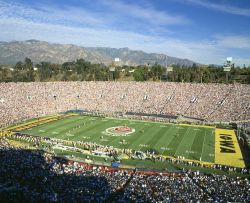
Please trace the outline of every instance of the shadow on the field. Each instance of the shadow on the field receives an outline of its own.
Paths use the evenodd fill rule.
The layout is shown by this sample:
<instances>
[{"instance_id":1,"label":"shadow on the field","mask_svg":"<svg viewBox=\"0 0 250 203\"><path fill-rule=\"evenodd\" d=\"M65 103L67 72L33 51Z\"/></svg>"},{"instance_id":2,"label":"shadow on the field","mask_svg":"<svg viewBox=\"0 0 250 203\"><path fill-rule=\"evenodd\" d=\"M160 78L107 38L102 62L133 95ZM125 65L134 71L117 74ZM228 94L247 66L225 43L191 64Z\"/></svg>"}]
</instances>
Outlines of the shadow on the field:
<instances>
[{"instance_id":1,"label":"shadow on the field","mask_svg":"<svg viewBox=\"0 0 250 203\"><path fill-rule=\"evenodd\" d=\"M240 148L242 153L243 159L244 162L247 168L250 169L250 148L246 143L246 141L243 145L243 143L239 143Z\"/></svg>"},{"instance_id":2,"label":"shadow on the field","mask_svg":"<svg viewBox=\"0 0 250 203\"><path fill-rule=\"evenodd\" d=\"M77 168L71 168L71 174L67 174L67 170L70 171L68 167L61 168L62 164L66 163L67 160L63 159L56 159L56 161L50 161L51 158L42 151L34 151L18 149L8 149L4 150L0 149L0 202L91 202L103 202L112 199L116 194L111 189L110 185L105 177L97 174L92 171L87 171L83 173L77 173Z\"/></svg>"}]
</instances>

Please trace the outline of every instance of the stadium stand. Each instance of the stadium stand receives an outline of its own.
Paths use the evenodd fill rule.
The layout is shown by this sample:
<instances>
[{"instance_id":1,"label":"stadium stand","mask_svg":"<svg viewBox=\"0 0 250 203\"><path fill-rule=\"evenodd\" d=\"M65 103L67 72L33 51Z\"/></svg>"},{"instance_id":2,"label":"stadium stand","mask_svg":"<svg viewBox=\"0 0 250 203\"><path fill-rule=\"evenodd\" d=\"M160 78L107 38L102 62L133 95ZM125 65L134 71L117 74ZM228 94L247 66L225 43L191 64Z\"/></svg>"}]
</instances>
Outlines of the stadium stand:
<instances>
[{"instance_id":1,"label":"stadium stand","mask_svg":"<svg viewBox=\"0 0 250 203\"><path fill-rule=\"evenodd\" d=\"M167 82L163 83L141 82L47 82L45 83L36 82L32 83L0 83L0 126L2 127L25 119L62 112L73 109L82 109L91 111L106 112L120 112L125 113L129 112L175 116L185 116L194 118L205 119L208 121L234 121L250 119L250 110L249 106L250 96L250 85L236 84L203 84L181 83L173 83Z\"/></svg>"},{"instance_id":2,"label":"stadium stand","mask_svg":"<svg viewBox=\"0 0 250 203\"><path fill-rule=\"evenodd\" d=\"M221 176L217 175L206 175L196 172L186 171L182 173L149 173L141 171L110 168L108 167L100 167L55 157L52 154L41 151L32 151L23 149L9 144L7 138L0 138L0 196L1 202L250 202L250 184L249 180L245 178Z\"/></svg>"},{"instance_id":3,"label":"stadium stand","mask_svg":"<svg viewBox=\"0 0 250 203\"><path fill-rule=\"evenodd\" d=\"M185 170L181 173L173 173L148 172L137 170L113 168L88 164L57 157L53 152L47 152L40 150L29 150L15 141L10 142L6 137L0 136L0 201L5 202L250 202L250 183L249 178L210 174L210 175ZM74 114L57 114L61 112L69 112L73 109L94 112L140 116L144 115L175 119L179 117L195 118L201 121L245 121L250 119L250 85L234 84L210 84L139 82L49 82L42 83L35 82L33 83L0 83L0 128L5 127L4 132L15 138L22 139L38 146L43 138L19 133L11 134L11 133L25 129L69 116L74 116ZM6 127L14 123L37 117L41 118L14 126ZM90 149L94 148L100 151L102 146L90 143L85 143ZM248 169L241 169L241 173L249 174ZM42 118L46 115L53 115Z\"/></svg>"}]
</instances>

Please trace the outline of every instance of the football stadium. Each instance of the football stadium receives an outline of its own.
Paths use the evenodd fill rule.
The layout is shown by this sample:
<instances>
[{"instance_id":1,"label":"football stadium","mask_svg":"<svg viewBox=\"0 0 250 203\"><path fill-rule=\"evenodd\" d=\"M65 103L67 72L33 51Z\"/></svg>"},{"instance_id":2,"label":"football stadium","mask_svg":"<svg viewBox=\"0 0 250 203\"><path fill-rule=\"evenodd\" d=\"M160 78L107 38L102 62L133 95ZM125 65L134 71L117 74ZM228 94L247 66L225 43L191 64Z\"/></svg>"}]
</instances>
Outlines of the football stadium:
<instances>
[{"instance_id":1,"label":"football stadium","mask_svg":"<svg viewBox=\"0 0 250 203\"><path fill-rule=\"evenodd\" d=\"M39 1L25 0L0 0L0 203L239 203L250 203L250 22L250 0L137 0L43 0Z\"/></svg>"},{"instance_id":2,"label":"football stadium","mask_svg":"<svg viewBox=\"0 0 250 203\"><path fill-rule=\"evenodd\" d=\"M38 199L48 201L71 201L71 197L77 201L120 201L124 202L137 201L160 202L170 198L174 201L189 201L188 198L207 202L216 200L245 201L249 198L249 159L247 137L244 137L242 126L248 125L250 117L249 111L250 91L250 85L234 84L212 84L155 82L34 82L30 83L1 83L1 145L2 161L5 167L1 169L4 180L8 181L7 169L14 174L15 180L19 184L18 178L23 172L25 178L30 179L29 173L40 176L45 184L51 184L40 191L36 189L32 189L32 196L25 196L23 188L18 191L12 188L10 194L4 190L0 191L0 195L8 201L15 192L24 195L24 200L33 202ZM20 171L12 167L13 156L17 163L21 163ZM66 184L72 194L66 195L64 191ZM23 184L30 188L35 183L28 182ZM227 182L222 191L217 192L225 181ZM64 183L60 188L55 188L60 181ZM222 182L216 186L212 182ZM42 194L46 195L42 199L38 196ZM237 184L230 182L238 180ZM26 167L31 169L24 172ZM169 187L166 192L161 191ZM71 178L76 178L72 183ZM188 195L187 190L192 191ZM35 182L41 180L36 178ZM50 195L51 190L55 191Z\"/></svg>"}]
</instances>

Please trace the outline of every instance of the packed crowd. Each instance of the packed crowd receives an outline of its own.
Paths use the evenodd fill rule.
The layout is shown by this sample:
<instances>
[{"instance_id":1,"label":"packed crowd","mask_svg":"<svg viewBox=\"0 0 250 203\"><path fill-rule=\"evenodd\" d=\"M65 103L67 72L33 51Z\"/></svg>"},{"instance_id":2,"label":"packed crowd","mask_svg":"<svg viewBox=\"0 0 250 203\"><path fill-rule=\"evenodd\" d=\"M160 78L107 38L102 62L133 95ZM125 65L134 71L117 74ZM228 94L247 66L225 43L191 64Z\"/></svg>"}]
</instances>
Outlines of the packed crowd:
<instances>
[{"instance_id":1,"label":"packed crowd","mask_svg":"<svg viewBox=\"0 0 250 203\"><path fill-rule=\"evenodd\" d=\"M228 202L250 202L250 183L248 179L244 178L233 178L225 176L211 175L204 175L197 172L173 173L167 173L163 174L159 173L148 174L147 172L133 170L124 170L98 166L94 166L78 162L69 161L64 159L54 157L52 154L37 151L33 152L11 146L5 138L1 138L0 141L0 197L1 201L22 202L120 202Z\"/></svg>"},{"instance_id":2,"label":"packed crowd","mask_svg":"<svg viewBox=\"0 0 250 203\"><path fill-rule=\"evenodd\" d=\"M212 196L215 201L220 202L244 202L244 200L249 202L250 200L250 183L248 179L243 179L238 177L236 178L229 178L225 176L214 175L212 174L210 175L194 175L192 178L196 184L198 184L205 191Z\"/></svg>"},{"instance_id":3,"label":"packed crowd","mask_svg":"<svg viewBox=\"0 0 250 203\"><path fill-rule=\"evenodd\" d=\"M29 118L75 109L82 109L99 112L120 112L124 113L128 112L186 116L205 119L209 121L226 121L250 119L250 85L236 84L204 84L182 83L175 83L167 82L163 83L141 82L48 82L46 83L38 82L32 83L0 83L0 124L1 126Z\"/></svg>"},{"instance_id":4,"label":"packed crowd","mask_svg":"<svg viewBox=\"0 0 250 203\"><path fill-rule=\"evenodd\" d=\"M0 143L0 159L1 163L0 168L0 197L1 201L22 202L90 202L103 202L111 197L113 193L124 185L129 178L129 174L125 171L110 171L100 167L89 167L88 165L75 162L69 162L66 160L55 158L51 154L39 152L32 152L28 150L18 149L8 144L8 142L2 139Z\"/></svg>"}]
</instances>

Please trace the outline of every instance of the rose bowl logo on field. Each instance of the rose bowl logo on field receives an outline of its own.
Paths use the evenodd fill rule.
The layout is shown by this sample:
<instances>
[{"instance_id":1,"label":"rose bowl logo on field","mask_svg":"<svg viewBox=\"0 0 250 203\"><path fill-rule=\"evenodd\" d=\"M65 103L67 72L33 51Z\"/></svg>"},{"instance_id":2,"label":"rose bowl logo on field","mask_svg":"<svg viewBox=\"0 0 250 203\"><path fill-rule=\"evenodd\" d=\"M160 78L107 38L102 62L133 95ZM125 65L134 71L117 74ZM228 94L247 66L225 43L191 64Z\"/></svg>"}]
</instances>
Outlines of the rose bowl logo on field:
<instances>
[{"instance_id":1,"label":"rose bowl logo on field","mask_svg":"<svg viewBox=\"0 0 250 203\"><path fill-rule=\"evenodd\" d=\"M115 127L108 128L105 130L105 134L113 136L126 136L135 132L135 129L125 126L117 126Z\"/></svg>"}]
</instances>

